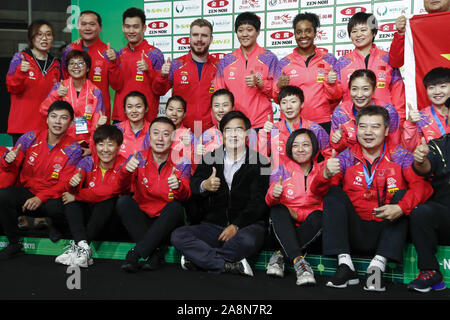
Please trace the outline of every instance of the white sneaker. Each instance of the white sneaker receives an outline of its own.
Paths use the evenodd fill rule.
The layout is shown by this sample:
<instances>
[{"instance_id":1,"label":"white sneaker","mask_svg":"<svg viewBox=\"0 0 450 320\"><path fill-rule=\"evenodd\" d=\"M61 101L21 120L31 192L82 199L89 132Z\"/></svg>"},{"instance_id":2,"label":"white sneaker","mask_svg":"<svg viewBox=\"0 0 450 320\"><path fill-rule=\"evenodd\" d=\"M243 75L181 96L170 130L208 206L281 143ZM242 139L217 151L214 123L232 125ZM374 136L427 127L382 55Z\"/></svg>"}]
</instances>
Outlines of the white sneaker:
<instances>
[{"instance_id":1,"label":"white sneaker","mask_svg":"<svg viewBox=\"0 0 450 320\"><path fill-rule=\"evenodd\" d=\"M93 264L92 253L91 249L89 245L86 241L83 240L78 243L78 248L77 253L73 260L73 264L85 268Z\"/></svg>"},{"instance_id":2,"label":"white sneaker","mask_svg":"<svg viewBox=\"0 0 450 320\"><path fill-rule=\"evenodd\" d=\"M312 285L316 284L316 281L314 277L314 273L310 265L303 256L302 258L298 258L294 265L294 268L296 272L297 278L296 284L299 285Z\"/></svg>"},{"instance_id":3,"label":"white sneaker","mask_svg":"<svg viewBox=\"0 0 450 320\"><path fill-rule=\"evenodd\" d=\"M250 265L246 259L245 258L239 261L239 262L243 267L243 272L245 275L252 276L253 278L254 274Z\"/></svg>"},{"instance_id":4,"label":"white sneaker","mask_svg":"<svg viewBox=\"0 0 450 320\"><path fill-rule=\"evenodd\" d=\"M272 255L266 268L266 274L272 276L280 277L280 278L284 277L284 271L285 267L284 258L280 251L278 250Z\"/></svg>"},{"instance_id":5,"label":"white sneaker","mask_svg":"<svg viewBox=\"0 0 450 320\"><path fill-rule=\"evenodd\" d=\"M64 253L60 255L55 258L55 262L60 264L67 265L72 265L72 262L76 255L78 250L78 248L74 241L72 240L68 246L65 248L69 247Z\"/></svg>"}]
</instances>

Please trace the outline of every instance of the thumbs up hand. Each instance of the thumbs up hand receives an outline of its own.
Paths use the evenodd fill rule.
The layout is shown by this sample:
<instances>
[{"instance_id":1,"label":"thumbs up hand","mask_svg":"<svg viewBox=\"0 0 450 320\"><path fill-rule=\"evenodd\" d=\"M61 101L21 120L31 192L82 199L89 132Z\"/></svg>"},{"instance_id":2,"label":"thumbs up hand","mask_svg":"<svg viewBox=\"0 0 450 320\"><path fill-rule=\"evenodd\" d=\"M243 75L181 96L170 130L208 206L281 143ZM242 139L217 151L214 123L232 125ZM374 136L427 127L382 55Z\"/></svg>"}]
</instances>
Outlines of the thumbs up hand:
<instances>
[{"instance_id":1,"label":"thumbs up hand","mask_svg":"<svg viewBox=\"0 0 450 320\"><path fill-rule=\"evenodd\" d=\"M424 137L422 137L421 140L421 144L419 144L416 148L413 153L414 159L417 162L421 164L424 162L427 157L429 153L429 148Z\"/></svg>"},{"instance_id":2,"label":"thumbs up hand","mask_svg":"<svg viewBox=\"0 0 450 320\"><path fill-rule=\"evenodd\" d=\"M191 143L191 132L189 127L184 134L183 134L181 138L181 142L186 146L189 146Z\"/></svg>"},{"instance_id":3,"label":"thumbs up hand","mask_svg":"<svg viewBox=\"0 0 450 320\"><path fill-rule=\"evenodd\" d=\"M22 72L26 73L27 72L31 69L31 65L30 64L26 59L24 55L22 53L22 60L20 66L21 73Z\"/></svg>"},{"instance_id":4,"label":"thumbs up hand","mask_svg":"<svg viewBox=\"0 0 450 320\"><path fill-rule=\"evenodd\" d=\"M99 127L107 123L107 118L104 114L103 116L103 112L100 111L100 116L97 122L96 126Z\"/></svg>"},{"instance_id":5,"label":"thumbs up hand","mask_svg":"<svg viewBox=\"0 0 450 320\"><path fill-rule=\"evenodd\" d=\"M340 163L339 158L336 157L336 150L334 149L333 148L331 157L326 161L326 165L323 174L324 178L329 179L339 173L341 169L340 167Z\"/></svg>"},{"instance_id":6,"label":"thumbs up hand","mask_svg":"<svg viewBox=\"0 0 450 320\"><path fill-rule=\"evenodd\" d=\"M143 50L141 54L141 59L137 61L137 66L138 70L143 71L147 71L149 68L147 63L144 57L145 55Z\"/></svg>"},{"instance_id":7,"label":"thumbs up hand","mask_svg":"<svg viewBox=\"0 0 450 320\"><path fill-rule=\"evenodd\" d=\"M168 57L164 64L162 66L161 71L161 75L162 77L166 77L168 76L170 71L171 61L170 57Z\"/></svg>"},{"instance_id":8,"label":"thumbs up hand","mask_svg":"<svg viewBox=\"0 0 450 320\"><path fill-rule=\"evenodd\" d=\"M256 76L253 71L254 70L251 70L249 75L245 76L245 80L248 87L255 87L256 85Z\"/></svg>"},{"instance_id":9,"label":"thumbs up hand","mask_svg":"<svg viewBox=\"0 0 450 320\"><path fill-rule=\"evenodd\" d=\"M216 169L217 168L213 167L211 176L208 179L203 181L202 183L203 189L204 189L211 192L215 192L219 190L221 183L220 178L216 177Z\"/></svg>"},{"instance_id":10,"label":"thumbs up hand","mask_svg":"<svg viewBox=\"0 0 450 320\"><path fill-rule=\"evenodd\" d=\"M59 97L65 97L68 93L68 87L64 86L63 81L64 80L61 80L60 85L57 90L57 93Z\"/></svg>"},{"instance_id":11,"label":"thumbs up hand","mask_svg":"<svg viewBox=\"0 0 450 320\"><path fill-rule=\"evenodd\" d=\"M128 172L132 173L138 168L139 164L139 160L137 156L137 151L134 151L133 155L128 161L125 166L125 168Z\"/></svg>"},{"instance_id":12,"label":"thumbs up hand","mask_svg":"<svg viewBox=\"0 0 450 320\"><path fill-rule=\"evenodd\" d=\"M336 83L337 79L337 74L334 70L332 65L331 67L327 77L327 81L329 84L333 84Z\"/></svg>"},{"instance_id":13,"label":"thumbs up hand","mask_svg":"<svg viewBox=\"0 0 450 320\"><path fill-rule=\"evenodd\" d=\"M278 78L277 87L280 89L288 85L289 85L290 79L290 77L283 72L282 71L282 75Z\"/></svg>"},{"instance_id":14,"label":"thumbs up hand","mask_svg":"<svg viewBox=\"0 0 450 320\"><path fill-rule=\"evenodd\" d=\"M70 186L75 188L76 187L81 183L82 179L82 175L81 168L79 168L78 172L71 178L69 182Z\"/></svg>"},{"instance_id":15,"label":"thumbs up hand","mask_svg":"<svg viewBox=\"0 0 450 320\"><path fill-rule=\"evenodd\" d=\"M196 147L195 152L196 156L201 157L206 153L206 148L203 144L202 142L202 138L200 135L199 141Z\"/></svg>"},{"instance_id":16,"label":"thumbs up hand","mask_svg":"<svg viewBox=\"0 0 450 320\"><path fill-rule=\"evenodd\" d=\"M334 132L332 136L331 141L336 144L342 139L343 131L342 126L340 123L339 126L338 130Z\"/></svg>"},{"instance_id":17,"label":"thumbs up hand","mask_svg":"<svg viewBox=\"0 0 450 320\"><path fill-rule=\"evenodd\" d=\"M115 61L117 59L116 52L111 47L110 43L108 43L107 46L106 53L105 51L107 58L111 61Z\"/></svg>"},{"instance_id":18,"label":"thumbs up hand","mask_svg":"<svg viewBox=\"0 0 450 320\"><path fill-rule=\"evenodd\" d=\"M412 123L416 123L419 121L420 121L421 116L419 110L418 112L417 108L413 108L411 104L409 103L407 103L408 109L409 110L408 115L408 121L410 121Z\"/></svg>"},{"instance_id":19,"label":"thumbs up hand","mask_svg":"<svg viewBox=\"0 0 450 320\"><path fill-rule=\"evenodd\" d=\"M263 129L265 132L270 133L274 126L273 122L271 121L271 117L272 116L268 115L268 119L265 123Z\"/></svg>"},{"instance_id":20,"label":"thumbs up hand","mask_svg":"<svg viewBox=\"0 0 450 320\"><path fill-rule=\"evenodd\" d=\"M21 144L20 144L15 148L14 148L6 154L5 159L5 161L9 164L11 164L15 160L19 153L21 146Z\"/></svg>"},{"instance_id":21,"label":"thumbs up hand","mask_svg":"<svg viewBox=\"0 0 450 320\"><path fill-rule=\"evenodd\" d=\"M180 181L176 175L175 172L176 170L175 165L172 170L172 172L168 179L168 184L170 189L174 190L178 189L180 185Z\"/></svg>"},{"instance_id":22,"label":"thumbs up hand","mask_svg":"<svg viewBox=\"0 0 450 320\"><path fill-rule=\"evenodd\" d=\"M283 191L282 181L282 177L280 175L279 180L275 185L272 192L273 197L278 198L282 195Z\"/></svg>"},{"instance_id":23,"label":"thumbs up hand","mask_svg":"<svg viewBox=\"0 0 450 320\"><path fill-rule=\"evenodd\" d=\"M406 30L406 22L407 20L405 16L403 15L402 15L396 19L395 23L397 32L401 35L405 34Z\"/></svg>"}]
</instances>

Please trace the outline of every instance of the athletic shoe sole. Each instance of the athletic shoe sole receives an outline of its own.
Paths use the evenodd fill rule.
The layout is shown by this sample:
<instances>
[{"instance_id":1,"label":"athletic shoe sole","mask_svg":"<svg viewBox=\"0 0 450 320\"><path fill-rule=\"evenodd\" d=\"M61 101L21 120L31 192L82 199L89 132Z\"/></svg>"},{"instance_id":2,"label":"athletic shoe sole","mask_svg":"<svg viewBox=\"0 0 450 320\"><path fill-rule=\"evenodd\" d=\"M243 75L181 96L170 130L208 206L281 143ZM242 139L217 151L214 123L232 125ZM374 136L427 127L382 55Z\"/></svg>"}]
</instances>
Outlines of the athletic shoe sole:
<instances>
[{"instance_id":1,"label":"athletic shoe sole","mask_svg":"<svg viewBox=\"0 0 450 320\"><path fill-rule=\"evenodd\" d=\"M359 279L351 279L347 281L344 284L340 285L336 285L334 284L330 281L326 283L327 288L328 287L337 288L345 288L349 285L358 285L359 283Z\"/></svg>"},{"instance_id":2,"label":"athletic shoe sole","mask_svg":"<svg viewBox=\"0 0 450 320\"><path fill-rule=\"evenodd\" d=\"M245 258L240 261L243 264L244 268L244 272L245 274L253 277L254 275L251 267Z\"/></svg>"}]
</instances>

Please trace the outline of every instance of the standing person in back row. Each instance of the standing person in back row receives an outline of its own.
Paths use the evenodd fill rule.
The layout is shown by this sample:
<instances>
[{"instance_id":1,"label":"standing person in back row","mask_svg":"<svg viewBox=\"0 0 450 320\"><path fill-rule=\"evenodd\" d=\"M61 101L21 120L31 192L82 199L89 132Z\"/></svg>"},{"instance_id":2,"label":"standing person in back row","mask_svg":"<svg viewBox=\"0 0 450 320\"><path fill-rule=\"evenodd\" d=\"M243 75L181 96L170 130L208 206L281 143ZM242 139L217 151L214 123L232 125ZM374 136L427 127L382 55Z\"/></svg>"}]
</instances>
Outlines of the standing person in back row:
<instances>
[{"instance_id":1,"label":"standing person in back row","mask_svg":"<svg viewBox=\"0 0 450 320\"><path fill-rule=\"evenodd\" d=\"M146 120L150 122L157 117L159 106L159 95L152 90L152 82L158 75L164 62L164 57L161 51L157 48L149 44L144 38L144 33L146 29L146 17L143 10L136 8L129 8L123 14L123 21L122 30L128 42L126 46L118 52L118 56L123 76L123 84L116 92L114 103L112 120L116 122L126 120L123 107L124 98L130 91L138 91L145 94L149 109L146 115Z\"/></svg>"},{"instance_id":2,"label":"standing person in back row","mask_svg":"<svg viewBox=\"0 0 450 320\"><path fill-rule=\"evenodd\" d=\"M123 80L116 52L111 47L110 43L104 43L100 38L100 34L102 30L102 20L100 15L96 11L87 10L80 13L78 24L78 30L81 38L66 46L62 58L62 67L64 79L69 79L68 65L64 62L68 53L73 50L78 50L87 52L91 58L91 71L87 78L92 81L94 85L101 90L105 107L105 114L108 124L111 118L111 102L109 85L113 90L118 90L123 84Z\"/></svg>"},{"instance_id":3,"label":"standing person in back row","mask_svg":"<svg viewBox=\"0 0 450 320\"><path fill-rule=\"evenodd\" d=\"M276 55L258 45L257 40L260 33L260 29L261 23L259 18L256 14L249 12L243 12L237 17L235 23L235 31L240 44L240 48L228 54L220 61L214 83L214 90L225 88L232 92L236 99L236 104L235 109L244 113L251 120L252 128L259 129L263 127L269 116L273 120L272 102L271 104L273 78L278 62Z\"/></svg>"},{"instance_id":4,"label":"standing person in back row","mask_svg":"<svg viewBox=\"0 0 450 320\"><path fill-rule=\"evenodd\" d=\"M213 81L217 71L217 66L219 59L209 54L209 47L213 39L213 27L211 23L204 19L195 19L190 26L190 35L189 37L190 49L189 53L178 58L173 61L167 60L162 67L160 73L153 82L153 90L161 96L166 94L173 87L172 96L180 96L187 102L186 115L182 122L184 126L191 129L192 132L196 133L194 126L196 120L201 122L197 136L201 135L202 132L213 126L210 103L211 96L214 91Z\"/></svg>"}]
</instances>

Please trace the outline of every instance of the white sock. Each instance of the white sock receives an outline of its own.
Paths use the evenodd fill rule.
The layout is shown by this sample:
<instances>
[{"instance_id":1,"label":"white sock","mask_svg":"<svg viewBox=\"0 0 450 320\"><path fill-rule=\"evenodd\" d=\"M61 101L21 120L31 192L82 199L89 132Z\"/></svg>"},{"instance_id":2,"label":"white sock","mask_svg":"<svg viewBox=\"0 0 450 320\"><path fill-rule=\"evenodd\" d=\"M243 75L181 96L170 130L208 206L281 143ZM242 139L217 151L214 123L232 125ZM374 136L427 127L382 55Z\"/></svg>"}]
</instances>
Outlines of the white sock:
<instances>
[{"instance_id":1,"label":"white sock","mask_svg":"<svg viewBox=\"0 0 450 320\"><path fill-rule=\"evenodd\" d=\"M385 257L378 255L376 255L371 261L368 268L374 267L378 267L383 272L385 272L386 264L387 260Z\"/></svg>"},{"instance_id":2,"label":"white sock","mask_svg":"<svg viewBox=\"0 0 450 320\"><path fill-rule=\"evenodd\" d=\"M80 247L85 249L90 248L90 247L86 240L83 240L79 241L77 245Z\"/></svg>"},{"instance_id":3,"label":"white sock","mask_svg":"<svg viewBox=\"0 0 450 320\"><path fill-rule=\"evenodd\" d=\"M355 270L350 254L339 254L338 257L338 265L343 264L343 263L349 266L349 267L352 271L356 271Z\"/></svg>"}]
</instances>

